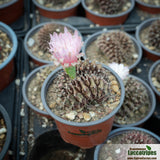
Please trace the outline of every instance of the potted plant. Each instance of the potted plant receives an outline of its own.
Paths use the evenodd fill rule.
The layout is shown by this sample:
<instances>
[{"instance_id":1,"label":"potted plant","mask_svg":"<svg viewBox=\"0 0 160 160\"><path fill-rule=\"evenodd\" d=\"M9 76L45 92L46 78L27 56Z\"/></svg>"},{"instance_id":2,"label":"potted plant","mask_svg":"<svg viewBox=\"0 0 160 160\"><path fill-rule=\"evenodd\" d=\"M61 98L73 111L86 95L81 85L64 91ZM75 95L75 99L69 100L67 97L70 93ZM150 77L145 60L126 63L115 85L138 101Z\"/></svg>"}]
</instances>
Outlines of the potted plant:
<instances>
[{"instance_id":1,"label":"potted plant","mask_svg":"<svg viewBox=\"0 0 160 160\"><path fill-rule=\"evenodd\" d=\"M156 94L158 100L160 101L160 73L159 75L160 71L160 60L159 60L155 62L154 62L150 68L149 70L148 77L149 83L151 87Z\"/></svg>"},{"instance_id":2,"label":"potted plant","mask_svg":"<svg viewBox=\"0 0 160 160\"><path fill-rule=\"evenodd\" d=\"M138 41L142 47L144 52L144 55L148 58L154 61L158 60L160 57L160 47L159 42L160 32L160 19L158 18L151 18L146 20L139 25L136 30L136 37Z\"/></svg>"},{"instance_id":3,"label":"potted plant","mask_svg":"<svg viewBox=\"0 0 160 160\"><path fill-rule=\"evenodd\" d=\"M135 1L133 0L114 0L116 1L108 0L105 1L101 0L91 0L93 1L87 0L82 0L81 2L86 14L86 17L92 21L93 22L100 25L114 25L123 24L127 18L129 14L133 9L135 4Z\"/></svg>"},{"instance_id":4,"label":"potted plant","mask_svg":"<svg viewBox=\"0 0 160 160\"><path fill-rule=\"evenodd\" d=\"M59 22L46 22L37 25L30 30L26 35L24 39L24 46L25 50L27 53L31 58L34 62L35 64L42 65L46 64L53 63L51 60L51 55L48 49L49 47L48 43L50 39L50 33L51 35L54 31L55 32L59 33L64 31L64 26L66 26L69 30L71 32L75 32L73 31L77 29L67 23Z\"/></svg>"},{"instance_id":5,"label":"potted plant","mask_svg":"<svg viewBox=\"0 0 160 160\"><path fill-rule=\"evenodd\" d=\"M34 111L39 114L48 118L50 118L49 114L48 114L43 105L41 99L41 88L42 86L44 81L47 77L56 67L52 64L47 64L49 65L44 65L33 70L26 78L23 84L22 92L24 100L29 107Z\"/></svg>"},{"instance_id":6,"label":"potted plant","mask_svg":"<svg viewBox=\"0 0 160 160\"><path fill-rule=\"evenodd\" d=\"M124 101L120 109L115 116L114 125L116 127L131 127L140 126L144 124L152 115L155 109L156 105L156 99L154 94L152 90L147 83L143 80L137 77L132 75L128 75L123 81L124 82L125 90L125 96Z\"/></svg>"},{"instance_id":7,"label":"potted plant","mask_svg":"<svg viewBox=\"0 0 160 160\"><path fill-rule=\"evenodd\" d=\"M107 65L112 62L121 63L129 67L130 71L131 70L136 67L136 66L140 61L142 57L142 51L141 47L138 43L135 38L126 33L126 32L118 30L112 30L108 31L103 31L97 32L90 36L84 43L84 45L82 49L82 52L85 53L84 59L86 57L92 60L96 60Z\"/></svg>"},{"instance_id":8,"label":"potted plant","mask_svg":"<svg viewBox=\"0 0 160 160\"><path fill-rule=\"evenodd\" d=\"M3 159L7 153L11 139L11 122L9 116L7 112L1 104L0 107L0 159Z\"/></svg>"},{"instance_id":9,"label":"potted plant","mask_svg":"<svg viewBox=\"0 0 160 160\"><path fill-rule=\"evenodd\" d=\"M116 159L122 160L126 159L126 151L129 152L125 149L129 146L131 147L131 144L160 144L160 137L148 130L142 128L134 127L127 127L125 128L119 128L112 131L107 139L104 144L103 144L96 146L94 154L94 160L105 160L106 156L108 159L108 157ZM130 144L126 148L126 145L121 145L124 144ZM116 153L118 154L115 154Z\"/></svg>"},{"instance_id":10,"label":"potted plant","mask_svg":"<svg viewBox=\"0 0 160 160\"><path fill-rule=\"evenodd\" d=\"M74 1L70 0L32 0L34 4L35 4L39 11L42 16L55 19L60 19L65 18L71 16L75 16L77 12L78 6L80 4L80 0L72 0Z\"/></svg>"},{"instance_id":11,"label":"potted plant","mask_svg":"<svg viewBox=\"0 0 160 160\"><path fill-rule=\"evenodd\" d=\"M1 0L0 5L0 20L5 23L8 24L10 24L17 20L22 14L23 12L23 0L10 0L4 1L6 0ZM8 15L9 12L9 17Z\"/></svg>"},{"instance_id":12,"label":"potted plant","mask_svg":"<svg viewBox=\"0 0 160 160\"><path fill-rule=\"evenodd\" d=\"M124 88L123 83L119 76L112 70L108 67L104 65L98 64L94 62L89 62L88 60L82 61L78 60L81 55L83 54L79 54L82 44L82 40L77 31L76 30L73 36L65 27L65 32L60 34L54 33L51 37L50 44L50 51L53 55L54 63L59 64L60 63L64 68L60 67L53 71L47 78L43 84L41 92L42 101L44 106L47 111L55 120L57 126L63 139L67 142L84 148L90 148L98 144L102 143L107 136L111 129L115 113L119 110L123 102L124 96ZM64 73L63 68L65 71Z\"/></svg>"},{"instance_id":13,"label":"potted plant","mask_svg":"<svg viewBox=\"0 0 160 160\"><path fill-rule=\"evenodd\" d=\"M7 87L14 78L14 57L16 53L18 45L17 38L13 30L7 25L1 22L0 23L0 56L0 76L1 74L0 83L0 90L2 90Z\"/></svg>"},{"instance_id":14,"label":"potted plant","mask_svg":"<svg viewBox=\"0 0 160 160\"><path fill-rule=\"evenodd\" d=\"M160 13L160 2L155 0L150 1L140 0L136 0L136 3L138 7L139 8L143 11L153 14L157 14Z\"/></svg>"},{"instance_id":15,"label":"potted plant","mask_svg":"<svg viewBox=\"0 0 160 160\"><path fill-rule=\"evenodd\" d=\"M64 142L59 133L57 130L51 130L53 131L46 132L36 138L35 143L30 152L29 156L29 160L34 160L45 159L50 160L52 159L57 160L61 160L76 159L76 158L80 160L87 160L88 156L89 156L87 151L76 146Z\"/></svg>"}]
</instances>

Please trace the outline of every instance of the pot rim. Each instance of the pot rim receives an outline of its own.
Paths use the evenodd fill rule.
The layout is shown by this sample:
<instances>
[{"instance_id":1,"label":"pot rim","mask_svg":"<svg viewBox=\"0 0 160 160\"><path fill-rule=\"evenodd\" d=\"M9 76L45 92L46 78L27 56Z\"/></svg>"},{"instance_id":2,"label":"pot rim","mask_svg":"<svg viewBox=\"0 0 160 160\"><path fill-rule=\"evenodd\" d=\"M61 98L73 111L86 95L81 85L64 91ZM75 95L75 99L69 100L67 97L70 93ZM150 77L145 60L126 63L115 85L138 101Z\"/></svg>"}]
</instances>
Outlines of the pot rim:
<instances>
[{"instance_id":1,"label":"pot rim","mask_svg":"<svg viewBox=\"0 0 160 160\"><path fill-rule=\"evenodd\" d=\"M109 114L102 118L98 120L89 122L81 122L83 123L74 122L66 120L65 120L62 118L54 114L50 109L47 104L45 98L46 100L45 94L46 96L46 92L48 88L48 87L54 78L54 76L58 71L62 70L62 67L59 67L52 72L46 79L43 84L41 91L41 94L42 102L45 108L52 118L60 122L61 123L72 126L84 127L96 125L100 123L102 123L114 116L116 113L120 108L123 103L124 99L125 91L124 86L122 81L118 75L117 73L107 66L103 64L102 65L103 67L108 70L115 76L118 81L121 88L121 96L119 105Z\"/></svg>"},{"instance_id":2,"label":"pot rim","mask_svg":"<svg viewBox=\"0 0 160 160\"><path fill-rule=\"evenodd\" d=\"M41 69L51 66L53 66L53 64L46 64L48 65L44 65L37 68L30 72L27 76L23 84L22 89L22 93L24 100L29 107L35 111L41 114L49 116L47 115L49 115L47 111L43 111L34 106L29 100L27 94L27 90L28 86L32 80L33 79L34 79L36 73L40 71Z\"/></svg>"},{"instance_id":3,"label":"pot rim","mask_svg":"<svg viewBox=\"0 0 160 160\"><path fill-rule=\"evenodd\" d=\"M96 38L100 35L104 33L114 32L115 31L120 31L116 29L116 30L101 31L99 31L93 34L86 39L82 48L82 53L86 54L84 55L84 59L88 58L87 57L86 53L86 49L88 46L88 42L89 44L95 40L96 40ZM136 49L137 49L138 53L138 57L136 61L130 66L128 66L129 70L131 70L137 66L140 61L142 57L142 49L137 40L132 36L125 32L131 39L132 40L134 44Z\"/></svg>"},{"instance_id":4,"label":"pot rim","mask_svg":"<svg viewBox=\"0 0 160 160\"><path fill-rule=\"evenodd\" d=\"M147 90L149 95L150 103L151 103L150 105L150 109L147 115L142 119L137 122L129 124L124 124L126 125L121 124L113 123L113 126L118 127L133 127L138 126L142 124L148 120L152 115L156 107L156 98L154 93L148 84L142 79L136 76L130 74L129 77L131 77L137 80L143 84L143 85Z\"/></svg>"},{"instance_id":5,"label":"pot rim","mask_svg":"<svg viewBox=\"0 0 160 160\"><path fill-rule=\"evenodd\" d=\"M0 29L7 34L10 39L12 43L13 44L12 49L8 57L4 62L0 64L0 71L2 69L12 60L16 53L18 45L17 37L15 33L9 26L2 22L0 22Z\"/></svg>"},{"instance_id":6,"label":"pot rim","mask_svg":"<svg viewBox=\"0 0 160 160\"><path fill-rule=\"evenodd\" d=\"M151 87L158 96L160 96L160 92L158 92L158 91L154 85L153 85L151 77L152 77L152 74L157 65L160 64L160 60L157 60L157 61L153 63L149 70L148 77L149 83Z\"/></svg>"},{"instance_id":7,"label":"pot rim","mask_svg":"<svg viewBox=\"0 0 160 160\"><path fill-rule=\"evenodd\" d=\"M65 26L73 30L73 31L77 30L79 34L79 36L83 37L82 36L78 29L77 29L71 25L63 22L57 21L54 22L44 22L37 25L30 29L27 33L24 39L24 46L25 50L27 53L32 59L37 61L41 63L48 64L53 64L53 61L49 61L41 59L33 55L29 48L28 48L27 44L28 40L32 34L36 33L36 31L40 29L42 27L47 24L54 24L63 25L65 28ZM83 38L82 39L83 41Z\"/></svg>"},{"instance_id":8,"label":"pot rim","mask_svg":"<svg viewBox=\"0 0 160 160\"><path fill-rule=\"evenodd\" d=\"M107 15L96 13L89 9L88 8L86 5L85 1L87 0L81 0L81 5L82 3L83 8L91 14L95 16L97 16L103 18L115 18L123 16L130 13L133 9L135 5L135 1L134 0L130 0L131 4L131 7L126 11L118 14L112 15L107 14Z\"/></svg>"},{"instance_id":9,"label":"pot rim","mask_svg":"<svg viewBox=\"0 0 160 160\"><path fill-rule=\"evenodd\" d=\"M143 29L150 26L153 21L154 23L154 21L159 19L160 21L160 18L158 17L154 18L150 18L144 21L139 25L136 27L136 33L135 34L136 38L143 49L152 54L160 57L160 53L159 53L155 51L149 50L142 42L139 36L141 31L143 30L141 29Z\"/></svg>"},{"instance_id":10,"label":"pot rim","mask_svg":"<svg viewBox=\"0 0 160 160\"><path fill-rule=\"evenodd\" d=\"M160 6L153 5L145 3L139 0L136 0L137 3L146 7L156 9L158 9L156 8L160 9Z\"/></svg>"},{"instance_id":11,"label":"pot rim","mask_svg":"<svg viewBox=\"0 0 160 160\"><path fill-rule=\"evenodd\" d=\"M134 130L139 131L141 131L147 133L152 136L158 141L160 142L160 137L154 133L146 129L137 127L126 127L124 128L120 128L112 130L109 134L109 135L105 141L110 138L115 137L113 136L118 135L125 132L126 131ZM98 155L100 150L103 145L104 144L99 144L101 145L97 145L94 151L94 160L98 160Z\"/></svg>"},{"instance_id":12,"label":"pot rim","mask_svg":"<svg viewBox=\"0 0 160 160\"><path fill-rule=\"evenodd\" d=\"M7 152L11 139L11 134L12 130L11 121L9 116L5 108L0 104L0 112L2 115L2 116L4 119L7 129L6 139L1 152L0 153L0 159L4 159L3 158Z\"/></svg>"},{"instance_id":13,"label":"pot rim","mask_svg":"<svg viewBox=\"0 0 160 160\"><path fill-rule=\"evenodd\" d=\"M10 6L11 5L12 5L17 2L19 1L17 0L13 0L9 2L4 4L0 5L0 9L3 9Z\"/></svg>"},{"instance_id":14,"label":"pot rim","mask_svg":"<svg viewBox=\"0 0 160 160\"><path fill-rule=\"evenodd\" d=\"M39 8L47 11L54 12L62 12L66 11L71 10L71 9L76 7L80 4L81 0L78 0L77 3L76 3L71 6L64 9L58 9L48 8L40 4L35 0L32 0L33 3Z\"/></svg>"}]
</instances>

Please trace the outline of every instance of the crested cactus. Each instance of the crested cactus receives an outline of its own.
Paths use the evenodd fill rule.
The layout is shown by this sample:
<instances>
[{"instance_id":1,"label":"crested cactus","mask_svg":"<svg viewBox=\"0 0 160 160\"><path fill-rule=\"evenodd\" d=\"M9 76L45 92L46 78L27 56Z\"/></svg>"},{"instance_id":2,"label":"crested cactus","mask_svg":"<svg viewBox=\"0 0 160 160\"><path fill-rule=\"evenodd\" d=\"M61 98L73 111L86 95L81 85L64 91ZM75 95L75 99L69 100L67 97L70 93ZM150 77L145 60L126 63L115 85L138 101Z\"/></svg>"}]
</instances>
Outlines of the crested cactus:
<instances>
[{"instance_id":1,"label":"crested cactus","mask_svg":"<svg viewBox=\"0 0 160 160\"><path fill-rule=\"evenodd\" d=\"M96 2L102 12L106 14L115 14L119 12L122 8L123 2L123 0L96 0Z\"/></svg>"},{"instance_id":2,"label":"crested cactus","mask_svg":"<svg viewBox=\"0 0 160 160\"><path fill-rule=\"evenodd\" d=\"M91 63L90 64L88 60L85 61L80 63L76 65L76 74L78 75L75 79L71 80L68 75L64 72L62 72L52 84L48 91L48 95L52 95L47 97L48 101L53 97L58 96L54 101L53 99L49 105L49 107L54 109L59 107L62 108L67 111L77 111L72 113L75 114L74 118L83 110L86 114L85 113L84 118L85 120L85 116L91 116L87 113L94 110L94 113L97 109L102 112L101 118L106 115L102 115L104 114L109 114L113 109L117 107L120 101L120 94L121 96L119 85L115 77L107 70L103 68L99 65L93 62ZM88 117L86 121L90 121L91 117ZM54 91L53 88L53 84L54 86Z\"/></svg>"},{"instance_id":3,"label":"crested cactus","mask_svg":"<svg viewBox=\"0 0 160 160\"><path fill-rule=\"evenodd\" d=\"M109 63L113 62L127 64L127 65L131 65L132 62L131 62L133 58L133 54L135 53L135 49L133 41L130 38L125 32L116 30L118 31L114 31L106 33L105 33L99 36L96 41L97 46L100 52L108 58Z\"/></svg>"},{"instance_id":4,"label":"crested cactus","mask_svg":"<svg viewBox=\"0 0 160 160\"><path fill-rule=\"evenodd\" d=\"M149 107L150 103L149 100L149 96L147 92L147 90L143 84L139 81L131 77L129 77L124 80L125 90L125 98L123 104L121 108L118 112L115 117L115 123L122 124L127 124L134 123L145 117L148 112Z\"/></svg>"},{"instance_id":5,"label":"crested cactus","mask_svg":"<svg viewBox=\"0 0 160 160\"><path fill-rule=\"evenodd\" d=\"M156 49L160 49L160 19L155 21L154 21L149 28L149 36L148 34L149 41L152 46L158 48Z\"/></svg>"},{"instance_id":6,"label":"crested cactus","mask_svg":"<svg viewBox=\"0 0 160 160\"><path fill-rule=\"evenodd\" d=\"M48 41L49 42L50 40L50 34L53 34L53 32L60 33L58 32L62 32L64 31L63 26L56 24L47 24L45 25L39 30L38 35L38 41L39 41L38 45L39 47L42 51L47 52L49 47Z\"/></svg>"}]
</instances>

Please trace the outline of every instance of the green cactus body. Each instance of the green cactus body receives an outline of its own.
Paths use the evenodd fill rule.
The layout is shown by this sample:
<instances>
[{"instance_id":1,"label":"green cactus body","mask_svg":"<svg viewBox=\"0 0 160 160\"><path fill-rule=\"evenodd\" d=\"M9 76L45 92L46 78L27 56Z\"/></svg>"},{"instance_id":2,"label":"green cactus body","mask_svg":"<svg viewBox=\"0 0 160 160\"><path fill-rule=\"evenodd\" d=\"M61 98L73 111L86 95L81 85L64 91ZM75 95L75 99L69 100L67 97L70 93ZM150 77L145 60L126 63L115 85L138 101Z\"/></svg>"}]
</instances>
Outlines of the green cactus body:
<instances>
[{"instance_id":1,"label":"green cactus body","mask_svg":"<svg viewBox=\"0 0 160 160\"><path fill-rule=\"evenodd\" d=\"M150 104L149 100L149 96L147 92L147 90L143 84L139 81L131 77L129 77L124 80L125 88L125 98L122 106L118 112L115 117L115 123L124 125L125 124L129 124L137 122L145 117L148 113Z\"/></svg>"},{"instance_id":2,"label":"green cactus body","mask_svg":"<svg viewBox=\"0 0 160 160\"><path fill-rule=\"evenodd\" d=\"M65 119L74 120L78 122L83 122L87 121L96 120L103 117L108 114L118 106L120 99L121 94L119 85L115 77L107 70L103 68L99 65L95 63L91 63L87 60L76 65L76 78L72 80L69 77L65 72L60 73L57 77L53 82L53 84L49 87L47 97L48 104L55 114L57 114ZM73 119L67 117L72 115Z\"/></svg>"}]
</instances>

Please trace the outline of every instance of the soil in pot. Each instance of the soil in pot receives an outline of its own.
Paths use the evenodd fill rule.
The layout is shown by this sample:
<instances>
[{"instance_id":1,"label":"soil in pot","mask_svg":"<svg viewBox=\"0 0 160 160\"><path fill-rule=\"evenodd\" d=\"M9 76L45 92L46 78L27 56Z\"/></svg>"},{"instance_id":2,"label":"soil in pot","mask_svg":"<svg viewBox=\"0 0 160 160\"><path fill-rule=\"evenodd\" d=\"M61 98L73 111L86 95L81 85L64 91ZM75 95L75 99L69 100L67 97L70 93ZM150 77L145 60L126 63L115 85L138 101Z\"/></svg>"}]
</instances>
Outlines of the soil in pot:
<instances>
[{"instance_id":1,"label":"soil in pot","mask_svg":"<svg viewBox=\"0 0 160 160\"><path fill-rule=\"evenodd\" d=\"M92 42L87 46L86 51L86 57L92 60L97 60L97 61L102 63L108 65L108 63L116 62L117 63L121 63L125 65L126 66L130 66L134 64L137 60L139 55L138 56L138 52L133 41L124 31L116 30L115 31L111 31L106 33L103 33L97 37L97 39Z\"/></svg>"},{"instance_id":2,"label":"soil in pot","mask_svg":"<svg viewBox=\"0 0 160 160\"><path fill-rule=\"evenodd\" d=\"M146 46L149 50L157 52L159 55L160 57L160 19L156 20L149 25L149 26L141 30L140 35L139 34L141 42L145 45L145 48Z\"/></svg>"},{"instance_id":3,"label":"soil in pot","mask_svg":"<svg viewBox=\"0 0 160 160\"><path fill-rule=\"evenodd\" d=\"M7 130L4 119L3 118L1 114L0 115L0 154L2 149L3 149L3 146L5 142Z\"/></svg>"},{"instance_id":4,"label":"soil in pot","mask_svg":"<svg viewBox=\"0 0 160 160\"><path fill-rule=\"evenodd\" d=\"M48 23L50 24L46 24L42 27L34 34L28 39L27 44L28 47L31 53L36 57L43 60L50 61L51 61L52 57L51 59L52 56L48 49L49 48L49 44L48 44L50 40L50 34L53 34L53 32L59 33L64 32L64 25L56 24L52 24ZM75 32L68 27L66 27L71 33Z\"/></svg>"},{"instance_id":5,"label":"soil in pot","mask_svg":"<svg viewBox=\"0 0 160 160\"><path fill-rule=\"evenodd\" d=\"M8 57L12 49L12 43L7 34L1 30L0 31L0 64L4 62Z\"/></svg>"},{"instance_id":6,"label":"soil in pot","mask_svg":"<svg viewBox=\"0 0 160 160\"><path fill-rule=\"evenodd\" d=\"M160 91L160 64L158 64L153 71L151 79L153 84L158 91L159 93Z\"/></svg>"},{"instance_id":7,"label":"soil in pot","mask_svg":"<svg viewBox=\"0 0 160 160\"><path fill-rule=\"evenodd\" d=\"M27 94L28 98L28 99L31 103L31 104L39 109L39 110L43 111L47 112L46 111L42 103L41 98L41 88L43 84L43 83L47 77L56 67L57 66L48 66L44 68L43 68L38 72L37 72L35 76L30 82L28 86Z\"/></svg>"},{"instance_id":8,"label":"soil in pot","mask_svg":"<svg viewBox=\"0 0 160 160\"><path fill-rule=\"evenodd\" d=\"M0 5L13 1L11 0L1 0L0 3Z\"/></svg>"},{"instance_id":9,"label":"soil in pot","mask_svg":"<svg viewBox=\"0 0 160 160\"><path fill-rule=\"evenodd\" d=\"M139 121L145 117L147 116L151 104L149 96L147 89L141 82L136 79L132 77L127 77L127 78L123 80L125 88L125 96L123 104L119 111L117 113L115 117L114 123L122 125L126 125L138 122Z\"/></svg>"},{"instance_id":10,"label":"soil in pot","mask_svg":"<svg viewBox=\"0 0 160 160\"><path fill-rule=\"evenodd\" d=\"M62 118L69 121L78 122L88 122L98 120L104 117L109 114L118 106L120 102L121 94L120 84L110 71L105 69L99 63L99 65L94 62L90 62L87 60L79 62L76 66L76 71L77 77L72 81L67 74L61 70L61 72L57 73L56 77L50 85L46 94L46 100L49 107L53 113Z\"/></svg>"},{"instance_id":11,"label":"soil in pot","mask_svg":"<svg viewBox=\"0 0 160 160\"><path fill-rule=\"evenodd\" d=\"M108 160L113 160L111 159L118 160L122 160L126 159L127 147L123 146L125 145L119 145L122 144L159 144L158 140L148 133L144 132L145 131L135 130L127 130L129 131L124 131L124 132L114 136L107 140L106 142L101 148L99 152L98 160L107 160L108 157Z\"/></svg>"},{"instance_id":12,"label":"soil in pot","mask_svg":"<svg viewBox=\"0 0 160 160\"><path fill-rule=\"evenodd\" d=\"M37 0L37 1L39 4L44 6L45 7L57 10L61 9L65 9L69 7L70 7L78 2L78 0Z\"/></svg>"},{"instance_id":13,"label":"soil in pot","mask_svg":"<svg viewBox=\"0 0 160 160\"><path fill-rule=\"evenodd\" d=\"M114 15L119 14L128 10L131 6L131 2L130 2L127 0L106 0L105 2L102 0L86 0L86 2L85 2L87 7L88 7L89 10L91 10L96 13L106 15Z\"/></svg>"},{"instance_id":14,"label":"soil in pot","mask_svg":"<svg viewBox=\"0 0 160 160\"><path fill-rule=\"evenodd\" d=\"M149 0L139 0L142 2L147 4L156 6L160 6L160 0L151 0L153 1Z\"/></svg>"}]
</instances>

